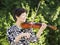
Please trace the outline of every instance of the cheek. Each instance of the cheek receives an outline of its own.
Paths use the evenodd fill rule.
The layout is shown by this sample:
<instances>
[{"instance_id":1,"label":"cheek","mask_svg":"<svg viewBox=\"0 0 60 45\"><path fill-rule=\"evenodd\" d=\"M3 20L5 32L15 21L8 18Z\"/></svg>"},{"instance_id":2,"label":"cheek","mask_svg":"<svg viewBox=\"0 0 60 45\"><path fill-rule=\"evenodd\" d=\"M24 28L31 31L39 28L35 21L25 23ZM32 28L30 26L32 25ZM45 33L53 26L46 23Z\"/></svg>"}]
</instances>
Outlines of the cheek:
<instances>
[{"instance_id":1,"label":"cheek","mask_svg":"<svg viewBox=\"0 0 60 45\"><path fill-rule=\"evenodd\" d=\"M26 20L26 17L22 16L21 15L20 20Z\"/></svg>"},{"instance_id":2,"label":"cheek","mask_svg":"<svg viewBox=\"0 0 60 45\"><path fill-rule=\"evenodd\" d=\"M24 16L22 16L21 19L26 19L26 17Z\"/></svg>"}]
</instances>

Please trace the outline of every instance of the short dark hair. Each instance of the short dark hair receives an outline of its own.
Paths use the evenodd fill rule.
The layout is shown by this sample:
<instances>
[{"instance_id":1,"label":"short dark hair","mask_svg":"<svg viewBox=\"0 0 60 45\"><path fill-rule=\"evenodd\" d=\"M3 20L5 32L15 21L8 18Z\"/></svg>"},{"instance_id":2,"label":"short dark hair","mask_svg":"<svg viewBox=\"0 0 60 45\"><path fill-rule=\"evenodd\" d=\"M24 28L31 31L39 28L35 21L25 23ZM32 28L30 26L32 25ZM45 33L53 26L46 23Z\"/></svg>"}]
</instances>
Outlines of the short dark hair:
<instances>
[{"instance_id":1,"label":"short dark hair","mask_svg":"<svg viewBox=\"0 0 60 45\"><path fill-rule=\"evenodd\" d=\"M24 8L18 8L14 9L14 12L13 17L15 21L17 20L16 17L17 15L19 17L22 13L27 12Z\"/></svg>"}]
</instances>

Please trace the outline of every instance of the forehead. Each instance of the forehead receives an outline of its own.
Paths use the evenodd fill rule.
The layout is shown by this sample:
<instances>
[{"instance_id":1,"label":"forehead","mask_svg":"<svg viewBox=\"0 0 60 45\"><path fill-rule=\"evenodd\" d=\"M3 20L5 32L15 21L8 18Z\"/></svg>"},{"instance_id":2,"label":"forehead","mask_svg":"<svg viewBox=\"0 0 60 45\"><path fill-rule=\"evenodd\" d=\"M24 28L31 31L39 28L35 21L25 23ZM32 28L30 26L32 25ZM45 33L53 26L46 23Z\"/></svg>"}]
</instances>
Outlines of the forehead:
<instances>
[{"instance_id":1,"label":"forehead","mask_svg":"<svg viewBox=\"0 0 60 45\"><path fill-rule=\"evenodd\" d=\"M27 13L25 12L21 14L21 16L25 15L26 17Z\"/></svg>"},{"instance_id":2,"label":"forehead","mask_svg":"<svg viewBox=\"0 0 60 45\"><path fill-rule=\"evenodd\" d=\"M26 14L26 12L25 12L21 14Z\"/></svg>"}]
</instances>

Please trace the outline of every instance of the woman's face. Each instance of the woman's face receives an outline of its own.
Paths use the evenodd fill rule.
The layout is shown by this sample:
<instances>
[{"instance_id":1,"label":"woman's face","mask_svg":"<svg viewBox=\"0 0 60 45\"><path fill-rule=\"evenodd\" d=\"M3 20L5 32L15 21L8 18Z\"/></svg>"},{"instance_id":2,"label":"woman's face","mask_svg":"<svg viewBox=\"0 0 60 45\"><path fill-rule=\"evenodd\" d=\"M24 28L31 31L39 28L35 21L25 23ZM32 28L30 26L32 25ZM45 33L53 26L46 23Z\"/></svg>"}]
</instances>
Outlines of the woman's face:
<instances>
[{"instance_id":1,"label":"woman's face","mask_svg":"<svg viewBox=\"0 0 60 45\"><path fill-rule=\"evenodd\" d=\"M27 15L25 11L24 13L22 13L18 18L16 15L17 21L23 22L22 23L26 21Z\"/></svg>"}]
</instances>

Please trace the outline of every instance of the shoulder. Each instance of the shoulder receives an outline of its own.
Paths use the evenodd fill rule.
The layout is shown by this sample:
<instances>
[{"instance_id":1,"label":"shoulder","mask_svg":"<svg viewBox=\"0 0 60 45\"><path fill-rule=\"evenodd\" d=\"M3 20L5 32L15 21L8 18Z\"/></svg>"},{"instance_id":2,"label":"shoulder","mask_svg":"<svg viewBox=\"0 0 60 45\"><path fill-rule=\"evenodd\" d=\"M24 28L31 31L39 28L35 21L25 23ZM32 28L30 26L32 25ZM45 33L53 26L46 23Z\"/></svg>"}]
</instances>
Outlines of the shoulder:
<instances>
[{"instance_id":1,"label":"shoulder","mask_svg":"<svg viewBox=\"0 0 60 45\"><path fill-rule=\"evenodd\" d=\"M7 29L7 31L11 31L15 29L14 28L17 26L13 25L11 26Z\"/></svg>"}]
</instances>

